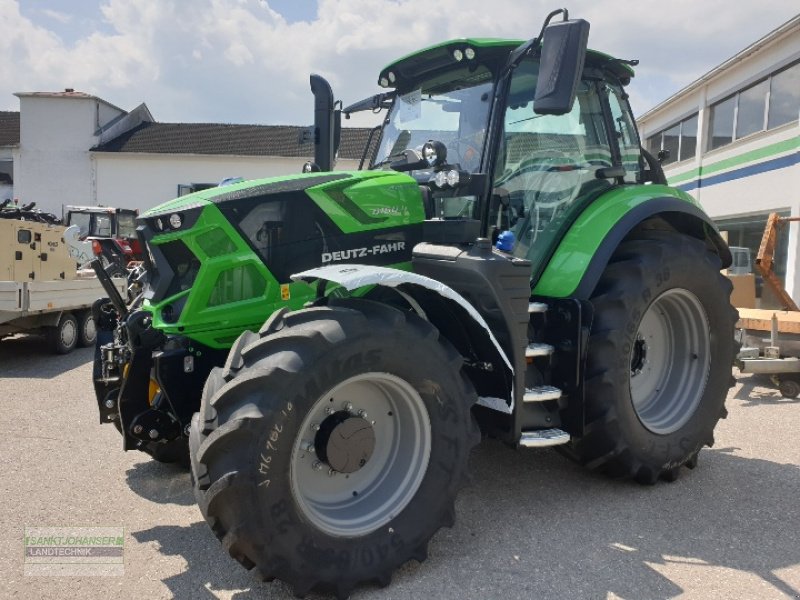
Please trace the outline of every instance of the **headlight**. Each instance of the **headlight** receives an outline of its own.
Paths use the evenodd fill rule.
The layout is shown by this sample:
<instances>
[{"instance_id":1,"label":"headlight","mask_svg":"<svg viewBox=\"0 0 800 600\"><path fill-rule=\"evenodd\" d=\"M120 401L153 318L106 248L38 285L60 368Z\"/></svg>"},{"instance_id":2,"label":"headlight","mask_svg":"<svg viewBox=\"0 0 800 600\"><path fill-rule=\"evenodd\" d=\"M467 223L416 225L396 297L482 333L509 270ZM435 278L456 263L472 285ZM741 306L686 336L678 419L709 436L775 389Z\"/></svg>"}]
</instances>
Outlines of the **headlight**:
<instances>
[{"instance_id":1,"label":"headlight","mask_svg":"<svg viewBox=\"0 0 800 600\"><path fill-rule=\"evenodd\" d=\"M474 49L470 47L469 47L465 49L464 53L466 57L468 60L472 60L475 58L476 54Z\"/></svg>"},{"instance_id":2,"label":"headlight","mask_svg":"<svg viewBox=\"0 0 800 600\"><path fill-rule=\"evenodd\" d=\"M460 175L458 170L453 169L447 172L446 177L446 181L448 185L452 187L456 187L460 180Z\"/></svg>"},{"instance_id":3,"label":"headlight","mask_svg":"<svg viewBox=\"0 0 800 600\"><path fill-rule=\"evenodd\" d=\"M177 213L173 213L169 218L170 226L174 229L179 229L182 224L182 219L181 215Z\"/></svg>"},{"instance_id":4,"label":"headlight","mask_svg":"<svg viewBox=\"0 0 800 600\"><path fill-rule=\"evenodd\" d=\"M453 52L453 58L458 62L462 61L464 57L464 53L459 49L455 49Z\"/></svg>"}]
</instances>

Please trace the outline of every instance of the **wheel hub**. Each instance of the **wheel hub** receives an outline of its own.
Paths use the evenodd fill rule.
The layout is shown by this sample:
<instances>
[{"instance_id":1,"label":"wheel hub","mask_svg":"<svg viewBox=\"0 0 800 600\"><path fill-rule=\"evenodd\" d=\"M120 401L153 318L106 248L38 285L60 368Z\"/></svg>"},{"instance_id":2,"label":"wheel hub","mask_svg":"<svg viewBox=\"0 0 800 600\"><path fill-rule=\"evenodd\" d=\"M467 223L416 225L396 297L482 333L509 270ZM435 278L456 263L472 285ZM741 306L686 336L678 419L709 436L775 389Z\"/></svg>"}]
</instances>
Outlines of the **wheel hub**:
<instances>
[{"instance_id":1,"label":"wheel hub","mask_svg":"<svg viewBox=\"0 0 800 600\"><path fill-rule=\"evenodd\" d=\"M646 341L643 336L639 333L633 347L631 363L631 375L634 376L639 375L647 362L647 354L648 346Z\"/></svg>"},{"instance_id":2,"label":"wheel hub","mask_svg":"<svg viewBox=\"0 0 800 600\"><path fill-rule=\"evenodd\" d=\"M326 463L335 471L341 473L353 473L365 466L373 454L375 447L375 432L370 422L359 416L353 416L347 411L339 411L329 416L321 423L314 440L314 446L316 454L322 462Z\"/></svg>"}]
</instances>

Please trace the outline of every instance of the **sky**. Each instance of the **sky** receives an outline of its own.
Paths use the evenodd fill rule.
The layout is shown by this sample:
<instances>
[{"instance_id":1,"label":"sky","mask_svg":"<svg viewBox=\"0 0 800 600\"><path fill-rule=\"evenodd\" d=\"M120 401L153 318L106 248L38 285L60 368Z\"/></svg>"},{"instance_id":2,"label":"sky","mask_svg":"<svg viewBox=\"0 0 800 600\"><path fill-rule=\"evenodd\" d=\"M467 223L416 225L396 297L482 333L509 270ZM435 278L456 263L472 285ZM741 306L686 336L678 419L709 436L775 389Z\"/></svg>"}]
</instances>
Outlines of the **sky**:
<instances>
[{"instance_id":1,"label":"sky","mask_svg":"<svg viewBox=\"0 0 800 600\"><path fill-rule=\"evenodd\" d=\"M379 70L394 59L415 50L455 37L503 37L527 39L538 34L544 16L559 5L549 0L266 0L0 0L0 110L19 110L16 92L75 90L95 95L128 111L145 102L157 121L305 125L313 121L313 103L308 82L309 72L319 73L331 82L336 98L347 104L381 91L376 82ZM573 0L568 6L571 17L590 21L589 46L621 58L641 60L629 90L634 111L640 115L800 12L798 0L770 0L735 2L728 0Z\"/></svg>"}]
</instances>

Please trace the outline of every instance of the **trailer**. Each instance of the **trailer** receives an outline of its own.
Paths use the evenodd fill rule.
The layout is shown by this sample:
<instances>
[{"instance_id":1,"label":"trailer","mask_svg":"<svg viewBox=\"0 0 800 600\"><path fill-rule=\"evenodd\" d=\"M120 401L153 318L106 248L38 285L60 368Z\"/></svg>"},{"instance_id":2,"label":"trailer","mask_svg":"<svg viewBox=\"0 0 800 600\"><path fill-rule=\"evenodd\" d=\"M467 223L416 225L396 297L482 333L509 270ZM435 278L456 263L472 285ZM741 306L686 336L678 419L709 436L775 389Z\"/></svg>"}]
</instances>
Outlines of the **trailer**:
<instances>
[{"instance_id":1,"label":"trailer","mask_svg":"<svg viewBox=\"0 0 800 600\"><path fill-rule=\"evenodd\" d=\"M737 326L742 346L737 356L736 365L742 373L762 374L769 375L772 381L785 398L797 398L800 394L800 312L780 310L740 309Z\"/></svg>"},{"instance_id":2,"label":"trailer","mask_svg":"<svg viewBox=\"0 0 800 600\"><path fill-rule=\"evenodd\" d=\"M20 333L40 333L46 336L50 349L55 353L66 354L78 346L91 346L95 342L96 334L91 308L94 301L107 295L92 270L77 270L74 258L70 256L64 237L64 227L59 225L3 218L0 222L0 338ZM127 285L126 278L117 278L112 281L121 293L125 293Z\"/></svg>"},{"instance_id":3,"label":"trailer","mask_svg":"<svg viewBox=\"0 0 800 600\"><path fill-rule=\"evenodd\" d=\"M774 270L774 254L779 235L787 223L800 220L796 217L781 217L776 213L771 213L768 218L755 263L758 271L783 308L776 310L740 308L738 325L741 346L735 363L741 373L767 374L785 398L797 398L800 394L800 309L786 290Z\"/></svg>"}]
</instances>

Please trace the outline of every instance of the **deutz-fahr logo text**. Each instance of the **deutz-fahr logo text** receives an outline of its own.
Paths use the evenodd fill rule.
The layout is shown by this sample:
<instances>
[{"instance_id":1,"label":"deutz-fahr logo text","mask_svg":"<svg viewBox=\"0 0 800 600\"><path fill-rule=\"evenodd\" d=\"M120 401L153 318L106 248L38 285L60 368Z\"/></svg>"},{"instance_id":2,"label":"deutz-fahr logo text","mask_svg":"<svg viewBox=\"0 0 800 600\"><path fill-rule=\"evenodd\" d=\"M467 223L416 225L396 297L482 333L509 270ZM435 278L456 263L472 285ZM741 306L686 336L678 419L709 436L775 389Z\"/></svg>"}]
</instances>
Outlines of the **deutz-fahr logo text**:
<instances>
[{"instance_id":1,"label":"deutz-fahr logo text","mask_svg":"<svg viewBox=\"0 0 800 600\"><path fill-rule=\"evenodd\" d=\"M405 249L405 241L399 241L390 243L365 247L349 249L338 251L322 253L321 262L325 263L341 261L373 256L401 251Z\"/></svg>"}]
</instances>

